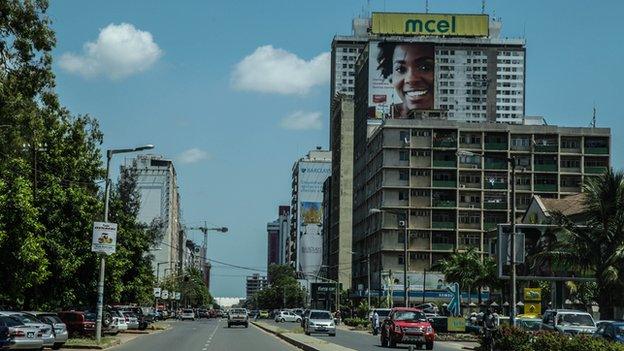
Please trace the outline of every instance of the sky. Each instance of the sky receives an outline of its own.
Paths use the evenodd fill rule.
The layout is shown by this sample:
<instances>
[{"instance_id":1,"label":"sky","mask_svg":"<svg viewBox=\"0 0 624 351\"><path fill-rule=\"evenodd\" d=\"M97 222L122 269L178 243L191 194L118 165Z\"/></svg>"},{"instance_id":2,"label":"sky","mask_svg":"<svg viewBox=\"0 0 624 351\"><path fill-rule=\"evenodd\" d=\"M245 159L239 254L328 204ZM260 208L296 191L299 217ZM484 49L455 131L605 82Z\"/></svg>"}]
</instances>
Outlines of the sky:
<instances>
[{"instance_id":1,"label":"sky","mask_svg":"<svg viewBox=\"0 0 624 351\"><path fill-rule=\"evenodd\" d=\"M57 38L53 64L60 101L74 113L97 117L104 135L103 149L151 144L157 145L153 152L174 160L179 182L184 223L190 227L204 223L229 227L228 234L210 233L208 255L212 259L255 269L261 273L266 269L267 244L266 223L277 218L277 206L290 203L292 163L317 146L328 147L329 78L329 53L333 36L351 34L351 19L368 11L425 12L425 0L370 0L370 9L366 0L158 1L149 0L109 1L53 0L49 12ZM620 120L624 89L618 88L624 81L622 29L619 23L624 1L551 0L486 1L486 13L503 19L502 37L527 38L526 114L544 116L550 125L589 126L594 104L597 109L597 126L612 128L613 167L621 168L624 130ZM213 265L211 291L214 296L245 296L245 277L253 271ZM481 0L429 1L430 13L481 13ZM200 242L200 233L190 232L191 237ZM116 170L123 158L114 160Z\"/></svg>"}]
</instances>

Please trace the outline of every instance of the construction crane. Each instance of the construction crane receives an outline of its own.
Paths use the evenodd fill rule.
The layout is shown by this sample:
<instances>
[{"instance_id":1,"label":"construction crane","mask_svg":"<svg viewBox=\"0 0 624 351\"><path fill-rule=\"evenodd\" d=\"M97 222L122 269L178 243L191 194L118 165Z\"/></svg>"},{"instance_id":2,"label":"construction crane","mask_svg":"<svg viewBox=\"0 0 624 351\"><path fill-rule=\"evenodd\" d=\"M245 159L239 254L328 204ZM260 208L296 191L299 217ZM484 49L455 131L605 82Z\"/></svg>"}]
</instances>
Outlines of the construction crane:
<instances>
[{"instance_id":1,"label":"construction crane","mask_svg":"<svg viewBox=\"0 0 624 351\"><path fill-rule=\"evenodd\" d=\"M202 232L204 236L202 248L203 252L203 262L205 263L207 260L207 242L208 232L211 231L215 231L219 232L224 233L228 232L228 227L208 227L207 223L205 221L203 226L193 227L185 227L185 229L190 230L198 230Z\"/></svg>"}]
</instances>

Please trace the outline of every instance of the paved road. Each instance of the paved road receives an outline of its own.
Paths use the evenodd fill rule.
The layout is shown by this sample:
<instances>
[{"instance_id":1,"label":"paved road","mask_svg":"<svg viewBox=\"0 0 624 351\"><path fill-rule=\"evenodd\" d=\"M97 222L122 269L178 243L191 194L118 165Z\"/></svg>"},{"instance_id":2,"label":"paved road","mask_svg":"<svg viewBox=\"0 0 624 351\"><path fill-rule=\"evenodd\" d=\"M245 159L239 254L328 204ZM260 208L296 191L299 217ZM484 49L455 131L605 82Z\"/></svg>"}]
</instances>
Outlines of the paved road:
<instances>
[{"instance_id":1,"label":"paved road","mask_svg":"<svg viewBox=\"0 0 624 351\"><path fill-rule=\"evenodd\" d=\"M183 321L172 321L170 329L154 335L142 336L110 350L117 351L220 351L224 350L233 351L246 351L250 350L261 351L297 351L300 350L286 343L280 339L253 326L248 328L240 327L227 328L227 323L223 320L209 319L211 320Z\"/></svg>"},{"instance_id":2,"label":"paved road","mask_svg":"<svg viewBox=\"0 0 624 351\"><path fill-rule=\"evenodd\" d=\"M347 331L339 329L336 336L332 337L322 334L312 334L311 336L352 349L360 351L382 351L385 349L381 347L379 337L360 332L351 331ZM462 344L450 342L436 342L434 345L434 351L455 351L462 350ZM262 320L260 321L277 325L282 328L292 330L301 326L297 323L277 323L271 320ZM399 345L398 349L407 349L410 347L406 345Z\"/></svg>"}]
</instances>

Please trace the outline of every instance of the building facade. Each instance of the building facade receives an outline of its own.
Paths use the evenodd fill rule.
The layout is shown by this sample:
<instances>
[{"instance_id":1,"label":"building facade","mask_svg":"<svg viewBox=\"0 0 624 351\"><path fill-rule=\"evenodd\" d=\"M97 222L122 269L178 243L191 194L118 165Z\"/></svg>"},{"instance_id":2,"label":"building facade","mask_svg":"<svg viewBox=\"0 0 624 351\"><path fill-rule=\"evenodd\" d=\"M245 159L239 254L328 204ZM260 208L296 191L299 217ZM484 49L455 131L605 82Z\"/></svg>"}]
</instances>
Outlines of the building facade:
<instances>
[{"instance_id":1,"label":"building facade","mask_svg":"<svg viewBox=\"0 0 624 351\"><path fill-rule=\"evenodd\" d=\"M246 281L246 294L247 300L256 293L263 290L269 286L267 277L262 275L255 273L253 275L247 276Z\"/></svg>"},{"instance_id":2,"label":"building facade","mask_svg":"<svg viewBox=\"0 0 624 351\"><path fill-rule=\"evenodd\" d=\"M297 272L301 272L305 275L318 275L322 262L322 226L323 220L322 216L323 184L331 172L331 151L322 150L319 146L316 150L312 150L304 157L295 162L292 169L291 223L289 241L289 262Z\"/></svg>"},{"instance_id":3,"label":"building facade","mask_svg":"<svg viewBox=\"0 0 624 351\"><path fill-rule=\"evenodd\" d=\"M280 235L280 224L278 220L276 220L271 222L267 223L267 271L271 264L279 264Z\"/></svg>"},{"instance_id":4,"label":"building facade","mask_svg":"<svg viewBox=\"0 0 624 351\"><path fill-rule=\"evenodd\" d=\"M278 261L280 265L287 264L288 261L287 258L288 239L290 235L290 206L283 205L278 207L278 218L277 220L279 224L279 259Z\"/></svg>"},{"instance_id":5,"label":"building facade","mask_svg":"<svg viewBox=\"0 0 624 351\"><path fill-rule=\"evenodd\" d=\"M483 253L488 252L484 238L484 232L493 229L500 223L508 223L511 215L511 169L507 159L514 159L517 164L515 178L517 216L521 215L528 207L534 195L555 199L581 192L581 185L586 178L603 173L610 166L610 128L582 128L484 123L475 124L441 120L388 119L373 128L364 121L359 124L361 140L356 140L356 156L353 230L354 250L358 254L355 261L353 287L367 282L366 254L370 254L370 262L372 289L381 289L383 277L390 271L401 276L406 259L409 275L422 276L422 272L454 251L474 248ZM398 221L406 221L409 237L407 258L403 254L403 229L398 227Z\"/></svg>"},{"instance_id":6,"label":"building facade","mask_svg":"<svg viewBox=\"0 0 624 351\"><path fill-rule=\"evenodd\" d=\"M135 158L127 160L124 166L132 168L137 177L137 186L140 196L140 207L138 219L142 223L159 225L162 229L162 239L149 252L154 258L152 263L154 274L158 276L158 280L162 280L166 274L172 274L182 269L185 262L184 258L185 248L185 236L181 220L180 198L175 167L172 161L156 155L140 155Z\"/></svg>"}]
</instances>

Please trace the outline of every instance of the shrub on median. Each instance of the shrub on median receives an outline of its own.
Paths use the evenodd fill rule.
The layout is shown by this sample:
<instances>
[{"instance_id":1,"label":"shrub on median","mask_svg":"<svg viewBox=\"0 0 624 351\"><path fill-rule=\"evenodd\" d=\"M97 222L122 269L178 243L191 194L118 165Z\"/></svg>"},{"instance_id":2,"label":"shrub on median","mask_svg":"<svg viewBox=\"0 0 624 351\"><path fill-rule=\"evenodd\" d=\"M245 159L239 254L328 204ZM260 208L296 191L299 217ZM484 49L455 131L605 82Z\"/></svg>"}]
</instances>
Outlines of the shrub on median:
<instances>
[{"instance_id":1,"label":"shrub on median","mask_svg":"<svg viewBox=\"0 0 624 351\"><path fill-rule=\"evenodd\" d=\"M362 318L347 318L343 320L343 323L348 326L355 327L367 327L369 323L370 322L366 319Z\"/></svg>"}]
</instances>

